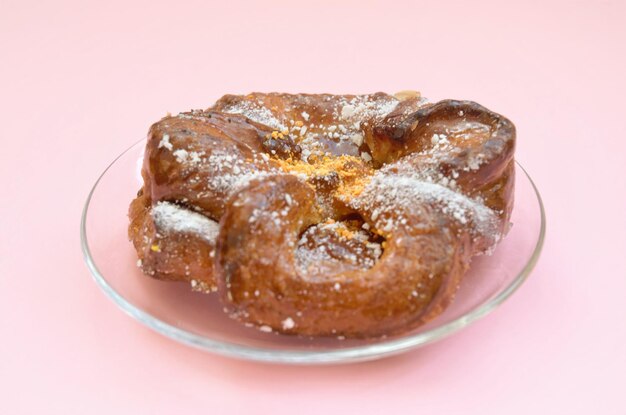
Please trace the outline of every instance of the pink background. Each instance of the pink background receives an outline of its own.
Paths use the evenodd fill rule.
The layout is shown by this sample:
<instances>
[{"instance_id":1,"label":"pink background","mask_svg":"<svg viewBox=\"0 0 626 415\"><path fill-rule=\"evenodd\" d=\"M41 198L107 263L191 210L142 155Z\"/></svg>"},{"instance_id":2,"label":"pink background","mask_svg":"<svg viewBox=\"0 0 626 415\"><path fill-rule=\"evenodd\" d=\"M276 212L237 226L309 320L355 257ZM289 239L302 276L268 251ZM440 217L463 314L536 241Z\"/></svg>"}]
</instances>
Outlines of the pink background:
<instances>
[{"instance_id":1,"label":"pink background","mask_svg":"<svg viewBox=\"0 0 626 415\"><path fill-rule=\"evenodd\" d=\"M623 97L626 92L626 3L617 1L537 2L444 2L342 1L241 3L236 1L156 2L100 1L87 6L81 2L24 2L0 0L0 339L0 413L218 413L330 413L361 408L358 413L456 413L469 414L586 413L623 414L626 410L626 143ZM348 92L392 91L417 88L430 98L470 98L510 117L518 125L518 159L526 167L543 193L548 217L548 233L542 259L526 284L495 313L448 339L401 356L370 363L328 367L289 367L233 361L185 347L154 333L127 317L98 289L82 261L79 243L79 219L83 203L94 180L114 157L145 134L149 124L167 112L206 107L222 94L253 91Z\"/></svg>"}]
</instances>

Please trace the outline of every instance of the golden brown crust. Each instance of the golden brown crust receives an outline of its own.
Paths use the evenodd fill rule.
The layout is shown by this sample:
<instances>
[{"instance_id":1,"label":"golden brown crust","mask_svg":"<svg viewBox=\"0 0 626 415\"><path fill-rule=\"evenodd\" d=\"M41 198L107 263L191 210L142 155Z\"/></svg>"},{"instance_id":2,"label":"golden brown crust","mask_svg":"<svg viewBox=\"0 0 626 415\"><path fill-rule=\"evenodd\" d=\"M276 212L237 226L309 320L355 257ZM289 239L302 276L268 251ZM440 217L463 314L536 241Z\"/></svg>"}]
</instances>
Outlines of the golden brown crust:
<instances>
[{"instance_id":1,"label":"golden brown crust","mask_svg":"<svg viewBox=\"0 0 626 415\"><path fill-rule=\"evenodd\" d=\"M129 211L129 217L131 221L129 228L129 236L138 254L138 264L146 274L161 280L189 282L193 290L205 292L212 292L218 289L213 270L215 249L215 238L207 238L195 232L177 230L168 228L155 219L154 212L158 213L163 205L153 210L149 199L141 192L131 204ZM184 214L190 214L181 209Z\"/></svg>"},{"instance_id":2,"label":"golden brown crust","mask_svg":"<svg viewBox=\"0 0 626 415\"><path fill-rule=\"evenodd\" d=\"M427 206L412 211L408 222L394 230L394 236L388 239L383 255L371 269L354 269L329 275L313 273L307 274L297 270L296 250L301 233L311 225L319 222L311 189L293 176L278 176L254 184L238 193L222 219L222 226L230 231L220 233L217 250L220 291L226 304L237 318L283 331L309 335L341 335L355 337L379 335L409 329L439 313L449 297L447 293L456 289L458 278L464 271L465 238L458 238L435 210ZM272 219L272 212L287 212L278 220ZM252 212L261 207L263 212L256 215ZM418 231L413 225L418 221L421 225ZM250 255L240 255L243 249ZM294 201L292 205L287 204L288 199Z\"/></svg>"},{"instance_id":3,"label":"golden brown crust","mask_svg":"<svg viewBox=\"0 0 626 415\"><path fill-rule=\"evenodd\" d=\"M404 92L396 97L381 93L366 95L251 94L244 96L226 95L211 108L164 118L151 127L143 165L144 191L131 205L129 233L147 273L163 279L202 281L206 285L216 284L230 316L270 331L319 336L330 335L369 337L409 330L437 316L452 299L472 256L490 251L507 228L513 201L515 128L507 119L472 102L447 100L432 105L415 93ZM192 215L195 228L171 220L180 215ZM219 234L207 237L213 230L219 220ZM153 240L159 240L159 249L150 249Z\"/></svg>"}]
</instances>

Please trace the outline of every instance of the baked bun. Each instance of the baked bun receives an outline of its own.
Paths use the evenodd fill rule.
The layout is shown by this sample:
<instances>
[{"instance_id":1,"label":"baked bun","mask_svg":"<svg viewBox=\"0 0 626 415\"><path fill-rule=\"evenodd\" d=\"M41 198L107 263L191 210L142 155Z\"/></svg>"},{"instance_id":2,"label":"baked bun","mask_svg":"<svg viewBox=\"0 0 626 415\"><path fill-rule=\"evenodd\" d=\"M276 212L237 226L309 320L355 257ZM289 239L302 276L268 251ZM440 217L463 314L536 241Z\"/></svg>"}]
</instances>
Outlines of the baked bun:
<instances>
[{"instance_id":1,"label":"baked bun","mask_svg":"<svg viewBox=\"0 0 626 415\"><path fill-rule=\"evenodd\" d=\"M129 233L146 273L159 279L190 281L195 290L217 291L231 317L268 331L315 336L373 337L410 330L438 315L450 303L473 256L490 252L507 230L513 202L515 128L509 120L473 102L448 100L431 104L414 92L406 91L395 96L380 93L365 95L252 94L244 96L225 95L212 108L165 117L150 128L143 168L144 187L131 205Z\"/></svg>"}]
</instances>

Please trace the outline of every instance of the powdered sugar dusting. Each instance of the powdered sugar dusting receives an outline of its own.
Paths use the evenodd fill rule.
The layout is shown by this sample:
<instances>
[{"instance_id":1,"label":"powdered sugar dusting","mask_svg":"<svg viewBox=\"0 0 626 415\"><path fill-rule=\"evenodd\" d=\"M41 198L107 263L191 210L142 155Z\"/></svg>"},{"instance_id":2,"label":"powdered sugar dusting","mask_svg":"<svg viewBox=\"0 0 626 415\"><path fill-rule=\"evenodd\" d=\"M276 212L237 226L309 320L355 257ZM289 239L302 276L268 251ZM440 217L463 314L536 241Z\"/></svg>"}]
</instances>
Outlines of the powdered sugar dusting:
<instances>
[{"instance_id":1,"label":"powdered sugar dusting","mask_svg":"<svg viewBox=\"0 0 626 415\"><path fill-rule=\"evenodd\" d=\"M219 227L218 223L199 213L181 207L173 203L161 201L152 207L151 214L158 228L166 232L173 232L192 233L200 236L207 241L214 242L217 237L219 231Z\"/></svg>"},{"instance_id":2,"label":"powdered sugar dusting","mask_svg":"<svg viewBox=\"0 0 626 415\"><path fill-rule=\"evenodd\" d=\"M475 236L481 235L497 238L497 219L496 214L479 200L475 200L451 189L442 183L435 183L427 180L417 174L397 174L384 169L375 174L360 196L350 202L354 208L369 210L376 227L386 233L390 233L396 228L407 224L416 207L423 203L434 207L462 225L470 226ZM443 182L449 185L446 177Z\"/></svg>"},{"instance_id":3,"label":"powdered sugar dusting","mask_svg":"<svg viewBox=\"0 0 626 415\"><path fill-rule=\"evenodd\" d=\"M362 122L376 121L381 119L395 109L399 102L396 98L389 96L382 98L375 99L370 95L359 95L349 99L343 99L339 101L336 115L341 119L346 121L346 127L354 131L359 130Z\"/></svg>"},{"instance_id":4,"label":"powdered sugar dusting","mask_svg":"<svg viewBox=\"0 0 626 415\"><path fill-rule=\"evenodd\" d=\"M251 120L258 123L263 124L280 131L284 130L286 127L268 108L256 102L241 100L222 109L222 112L230 114L241 114Z\"/></svg>"},{"instance_id":5,"label":"powdered sugar dusting","mask_svg":"<svg viewBox=\"0 0 626 415\"><path fill-rule=\"evenodd\" d=\"M158 148L165 148L169 150L172 150L173 147L170 141L169 142L170 136L167 134L163 134L163 135L158 145Z\"/></svg>"},{"instance_id":6,"label":"powdered sugar dusting","mask_svg":"<svg viewBox=\"0 0 626 415\"><path fill-rule=\"evenodd\" d=\"M291 317L287 317L287 318L283 320L281 324L284 331L285 330L290 330L294 328L295 327L295 323L293 319Z\"/></svg>"},{"instance_id":7,"label":"powdered sugar dusting","mask_svg":"<svg viewBox=\"0 0 626 415\"><path fill-rule=\"evenodd\" d=\"M219 150L213 152L206 158L205 169L213 173L207 183L207 188L213 191L229 195L249 184L252 180L272 175L283 174L282 171L275 169L261 170L255 165L248 162L240 156L227 151ZM268 163L263 157L259 157L258 163Z\"/></svg>"},{"instance_id":8,"label":"powdered sugar dusting","mask_svg":"<svg viewBox=\"0 0 626 415\"><path fill-rule=\"evenodd\" d=\"M230 103L223 108L223 112L231 114L241 114L251 120L270 127L278 131L287 131L290 136L302 149L301 158L306 161L312 156L324 156L338 152L344 154L359 156L368 154L358 149L363 145L365 134L364 129L378 122L395 109L399 102L395 97L375 95L360 95L348 97L341 97L328 109L321 115L333 117L336 121L331 125L313 122L311 114L305 111L301 111L297 114L302 119L298 121L292 120L287 125L286 121L280 119L266 106L262 100L252 101L243 99Z\"/></svg>"},{"instance_id":9,"label":"powdered sugar dusting","mask_svg":"<svg viewBox=\"0 0 626 415\"><path fill-rule=\"evenodd\" d=\"M370 269L382 254L381 243L369 241L371 234L364 230L349 230L343 222L320 223L308 229L299 240L295 251L296 267L301 274L326 275L346 269Z\"/></svg>"},{"instance_id":10,"label":"powdered sugar dusting","mask_svg":"<svg viewBox=\"0 0 626 415\"><path fill-rule=\"evenodd\" d=\"M440 127L430 138L430 146L378 170L358 198L343 201L354 208L368 210L376 230L388 234L399 226L405 226L410 220L411 210L425 204L435 208L464 227L470 227L474 235L485 235L498 239L497 214L485 206L481 200L468 197L459 192L456 181L461 171L477 170L486 161L483 153L470 153L465 164L445 175L440 172L438 164L452 152L459 152L465 148L463 142L477 135L490 134L487 127L466 120L458 125ZM310 159L311 156L330 156L341 154L359 157L369 164L373 159L363 141L372 134L371 128L390 114L408 113L425 104L425 100L397 107L401 101L391 96L380 94L339 96L330 104L308 112L299 107L285 106L286 113L296 108L294 119L287 121L274 114L276 107L271 107L262 100L239 99L227 104L221 111L231 114L240 114L255 122L274 128L273 134L290 139L301 147L301 160L315 163L318 158ZM245 157L235 149L214 149L207 154L184 149L174 149L165 134L158 146L170 149L177 162L212 174L190 176L189 183L195 186L202 180L208 179L203 185L206 193L200 197L228 196L248 185L252 180L274 175L293 174L306 181L306 174L284 171L270 164L271 155L252 152L252 159ZM316 261L300 260L303 269L332 259L332 252L324 251L324 245L305 250L301 239L298 246L303 256L309 255ZM274 212L266 218L278 224L281 220L281 212ZM261 214L253 214L249 219L252 224L261 218ZM353 266L367 267L373 264L358 264L354 261ZM291 205L291 196L286 195L286 204ZM332 123L324 122L325 117L332 118ZM350 255L342 259L350 263ZM377 258L374 251L372 258Z\"/></svg>"},{"instance_id":11,"label":"powdered sugar dusting","mask_svg":"<svg viewBox=\"0 0 626 415\"><path fill-rule=\"evenodd\" d=\"M325 156L333 151L328 151L330 147L340 148L342 154L358 156L364 155L364 160L370 157L368 153L359 150L363 143L367 126L379 122L387 115L395 109L399 102L396 98L390 96L364 95L358 95L350 98L341 97L334 105L331 114L336 121L333 125L313 124L293 125L292 130L296 132L296 143L302 147L302 160L308 160L312 156ZM308 113L304 120L309 121Z\"/></svg>"}]
</instances>

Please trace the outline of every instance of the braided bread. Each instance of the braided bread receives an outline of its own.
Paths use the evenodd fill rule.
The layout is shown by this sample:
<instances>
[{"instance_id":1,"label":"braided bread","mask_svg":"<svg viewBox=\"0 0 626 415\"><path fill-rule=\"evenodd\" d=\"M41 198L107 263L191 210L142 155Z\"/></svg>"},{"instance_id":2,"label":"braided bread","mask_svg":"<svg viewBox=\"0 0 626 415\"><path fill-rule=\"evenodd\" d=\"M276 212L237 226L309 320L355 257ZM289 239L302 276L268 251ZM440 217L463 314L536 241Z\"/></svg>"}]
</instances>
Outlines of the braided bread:
<instances>
[{"instance_id":1,"label":"braided bread","mask_svg":"<svg viewBox=\"0 0 626 415\"><path fill-rule=\"evenodd\" d=\"M211 108L164 117L150 128L142 171L144 185L131 205L129 235L137 251L143 272L158 279L188 281L193 289L206 292L217 291L229 316L267 331L316 336L371 337L408 331L434 318L450 303L473 256L490 252L508 229L513 202L515 129L509 120L473 102L448 100L432 104L416 93L408 91L393 96L382 93L363 95L252 94L244 96L225 95Z\"/></svg>"}]
</instances>

